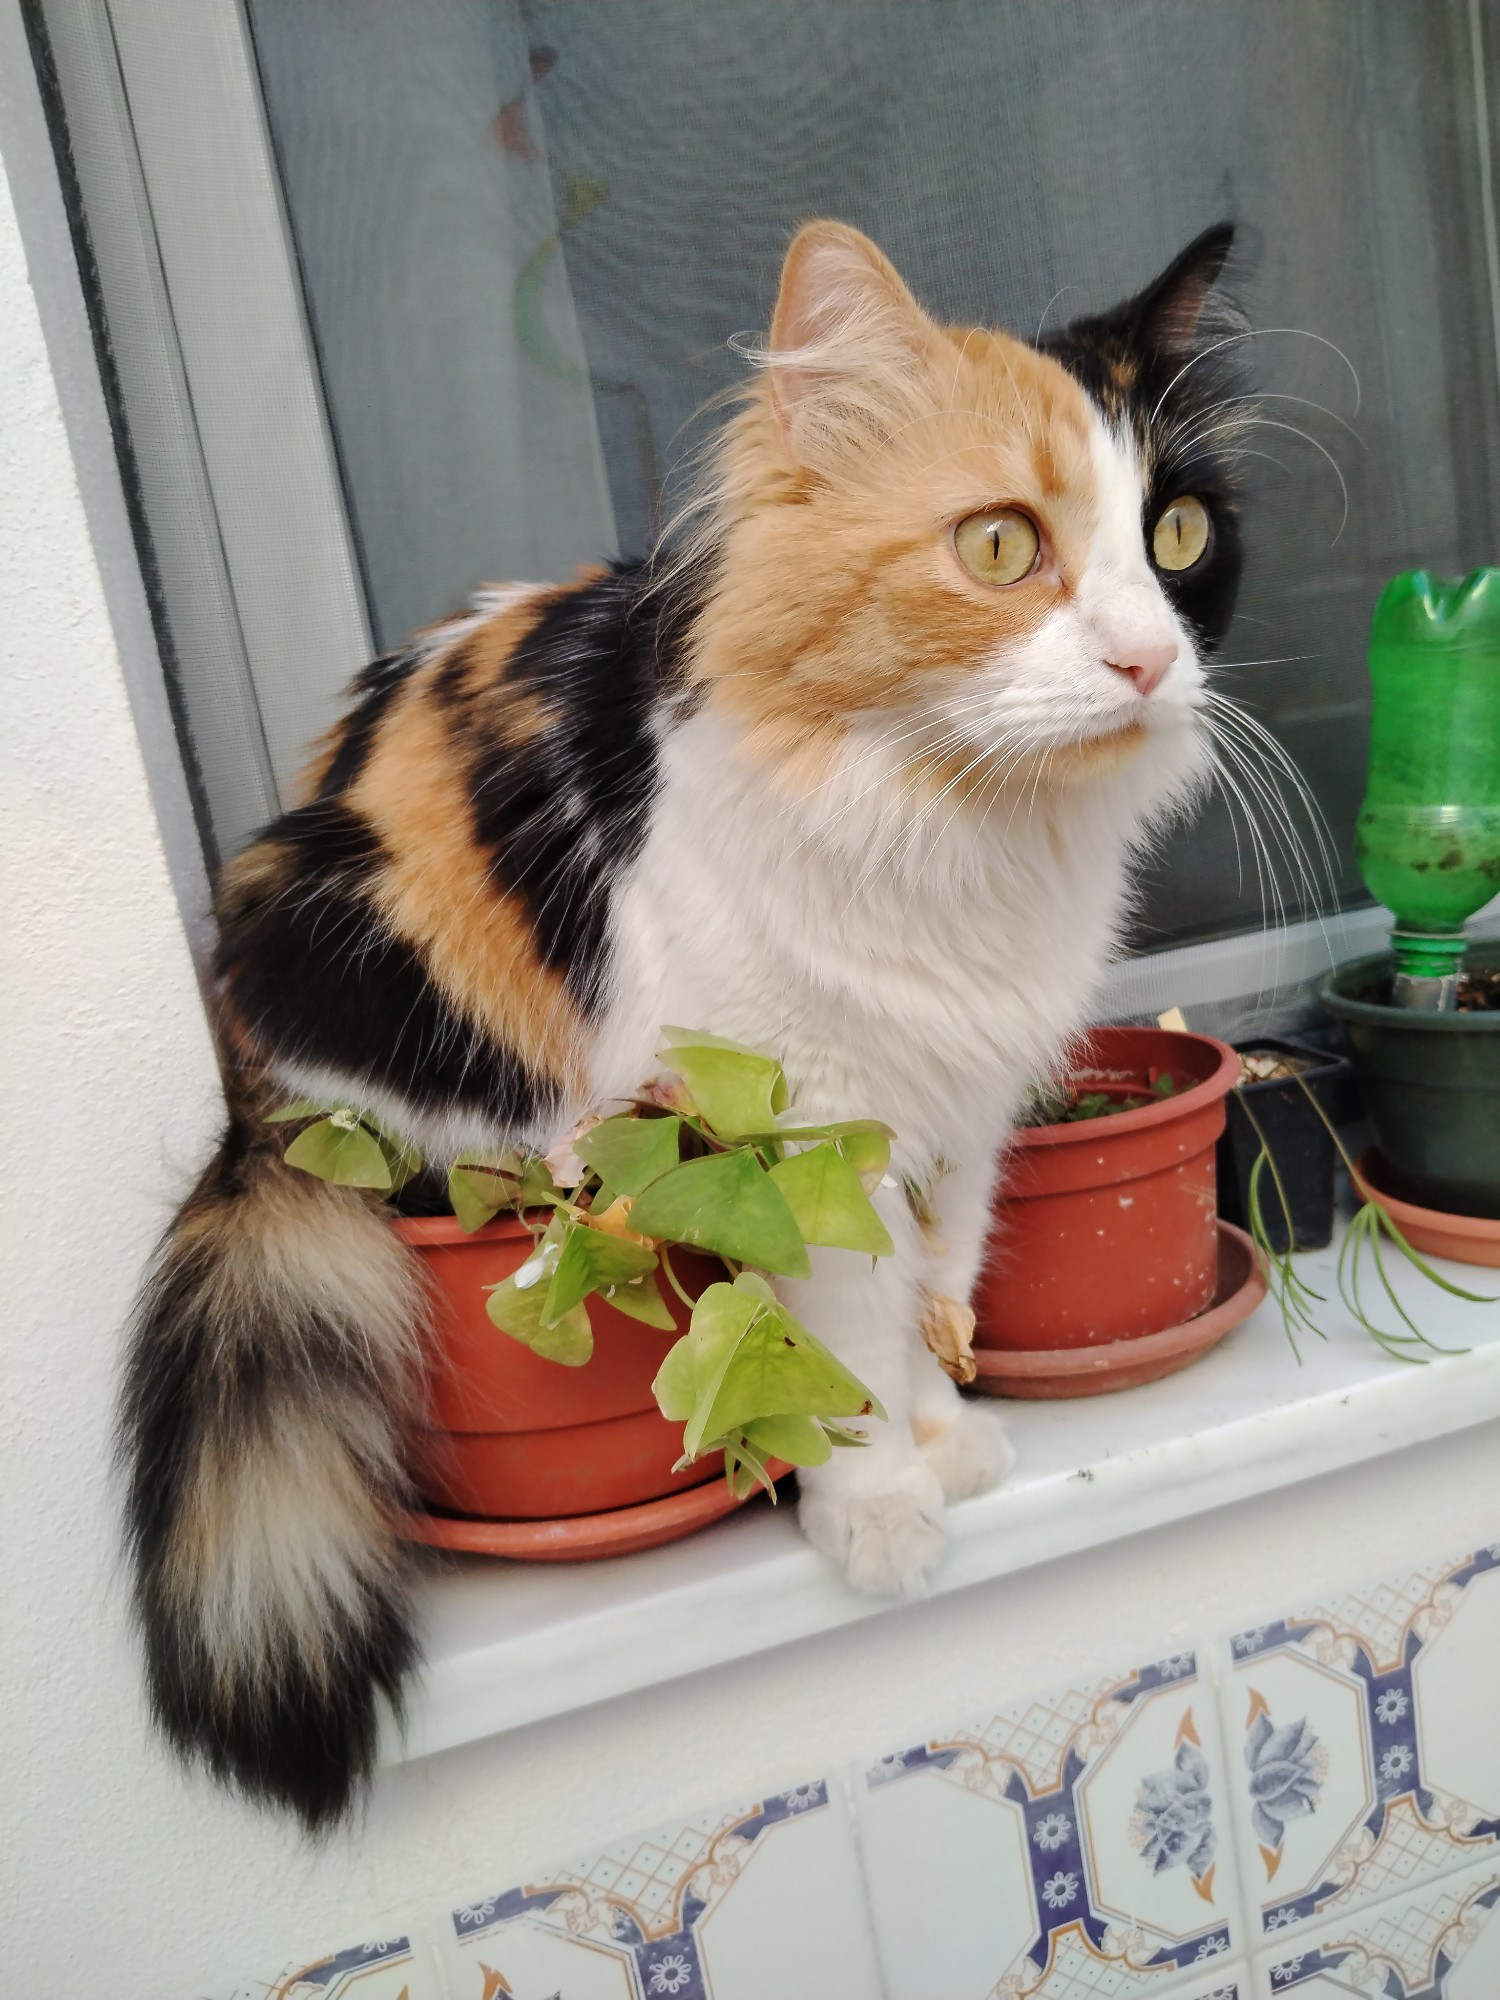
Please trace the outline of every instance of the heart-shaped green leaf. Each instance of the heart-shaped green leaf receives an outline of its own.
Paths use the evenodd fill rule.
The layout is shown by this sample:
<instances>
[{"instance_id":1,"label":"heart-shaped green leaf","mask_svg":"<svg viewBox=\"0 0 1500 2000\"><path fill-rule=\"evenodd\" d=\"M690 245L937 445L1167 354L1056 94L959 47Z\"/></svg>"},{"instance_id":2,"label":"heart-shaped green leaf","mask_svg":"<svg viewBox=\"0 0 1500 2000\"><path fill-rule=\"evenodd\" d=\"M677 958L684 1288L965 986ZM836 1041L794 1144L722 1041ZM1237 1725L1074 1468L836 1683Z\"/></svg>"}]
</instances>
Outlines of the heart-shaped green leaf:
<instances>
[{"instance_id":1,"label":"heart-shaped green leaf","mask_svg":"<svg viewBox=\"0 0 1500 2000\"><path fill-rule=\"evenodd\" d=\"M403 1187L422 1170L424 1162L421 1152L414 1146L386 1132L382 1129L382 1136L377 1140L391 1176L391 1188L393 1192Z\"/></svg>"},{"instance_id":2,"label":"heart-shaped green leaf","mask_svg":"<svg viewBox=\"0 0 1500 2000\"><path fill-rule=\"evenodd\" d=\"M288 1164L324 1180L338 1184L387 1192L392 1188L392 1174L379 1142L357 1122L342 1127L329 1118L309 1126L290 1143L284 1156Z\"/></svg>"},{"instance_id":3,"label":"heart-shaped green leaf","mask_svg":"<svg viewBox=\"0 0 1500 2000\"><path fill-rule=\"evenodd\" d=\"M787 1200L805 1243L862 1251L875 1256L890 1254L894 1248L891 1236L870 1202L859 1176L836 1144L827 1141L772 1166L768 1176Z\"/></svg>"},{"instance_id":4,"label":"heart-shaped green leaf","mask_svg":"<svg viewBox=\"0 0 1500 2000\"><path fill-rule=\"evenodd\" d=\"M581 1366L592 1357L593 1339L585 1307L578 1306L551 1327L544 1320L547 1288L539 1282L518 1286L515 1274L490 1291L485 1308L493 1324L543 1358L568 1366Z\"/></svg>"},{"instance_id":5,"label":"heart-shaped green leaf","mask_svg":"<svg viewBox=\"0 0 1500 2000\"><path fill-rule=\"evenodd\" d=\"M607 1183L614 1194L639 1195L651 1184L679 1163L681 1120L675 1116L652 1118L623 1115L597 1124L573 1143L578 1157Z\"/></svg>"},{"instance_id":6,"label":"heart-shaped green leaf","mask_svg":"<svg viewBox=\"0 0 1500 2000\"><path fill-rule=\"evenodd\" d=\"M871 1193L888 1171L891 1151L891 1134L880 1129L863 1128L846 1130L835 1136L839 1151L859 1178L866 1192Z\"/></svg>"},{"instance_id":7,"label":"heart-shaped green leaf","mask_svg":"<svg viewBox=\"0 0 1500 2000\"><path fill-rule=\"evenodd\" d=\"M764 1457L778 1458L799 1466L815 1466L825 1462L832 1456L832 1445L824 1429L813 1417L804 1415L782 1415L760 1418L745 1426L741 1436Z\"/></svg>"},{"instance_id":8,"label":"heart-shaped green leaf","mask_svg":"<svg viewBox=\"0 0 1500 2000\"><path fill-rule=\"evenodd\" d=\"M732 1140L770 1125L787 1098L782 1066L770 1057L717 1044L675 1045L664 1052L665 1058L683 1078L704 1121L720 1137Z\"/></svg>"},{"instance_id":9,"label":"heart-shaped green leaf","mask_svg":"<svg viewBox=\"0 0 1500 2000\"><path fill-rule=\"evenodd\" d=\"M543 1315L544 1325L553 1326L592 1292L622 1287L656 1269L657 1253L644 1246L575 1220L565 1224L562 1253L550 1280Z\"/></svg>"},{"instance_id":10,"label":"heart-shaped green leaf","mask_svg":"<svg viewBox=\"0 0 1500 2000\"><path fill-rule=\"evenodd\" d=\"M691 1456L696 1453L702 1434L701 1424L693 1424L700 1405L705 1413L737 1345L757 1315L766 1309L761 1300L725 1282L709 1286L695 1304L689 1332L676 1343L665 1359L652 1386L660 1408L668 1420L689 1425L684 1447Z\"/></svg>"},{"instance_id":11,"label":"heart-shaped green leaf","mask_svg":"<svg viewBox=\"0 0 1500 2000\"><path fill-rule=\"evenodd\" d=\"M760 1056L762 1052L732 1039L707 1032L667 1024L662 1027L664 1046L658 1053L669 1060L671 1052L681 1046L716 1048L745 1055Z\"/></svg>"},{"instance_id":12,"label":"heart-shaped green leaf","mask_svg":"<svg viewBox=\"0 0 1500 2000\"><path fill-rule=\"evenodd\" d=\"M655 1275L649 1273L638 1279L602 1289L601 1295L611 1307L638 1321L662 1331L675 1331L677 1324L662 1293Z\"/></svg>"},{"instance_id":13,"label":"heart-shaped green leaf","mask_svg":"<svg viewBox=\"0 0 1500 2000\"><path fill-rule=\"evenodd\" d=\"M539 1155L529 1154L523 1160L516 1195L517 1205L522 1208L545 1206L555 1206L564 1200L562 1192L557 1186L544 1160Z\"/></svg>"},{"instance_id":14,"label":"heart-shaped green leaf","mask_svg":"<svg viewBox=\"0 0 1500 2000\"><path fill-rule=\"evenodd\" d=\"M450 1171L448 1182L448 1197L455 1216L463 1230L470 1233L489 1222L501 1209L512 1207L516 1182L502 1177L498 1171L474 1165L457 1165Z\"/></svg>"},{"instance_id":15,"label":"heart-shaped green leaf","mask_svg":"<svg viewBox=\"0 0 1500 2000\"><path fill-rule=\"evenodd\" d=\"M764 1131L741 1135L744 1143L759 1144L773 1142L802 1142L830 1139L841 1142L844 1138L862 1135L884 1137L889 1143L895 1136L893 1129L879 1120L864 1119L823 1124L804 1124L773 1127Z\"/></svg>"},{"instance_id":16,"label":"heart-shaped green leaf","mask_svg":"<svg viewBox=\"0 0 1500 2000\"><path fill-rule=\"evenodd\" d=\"M730 1259L789 1276L809 1276L811 1268L795 1219L781 1192L748 1152L730 1152L687 1162L655 1181L635 1203L629 1216L632 1228L643 1235L713 1251Z\"/></svg>"},{"instance_id":17,"label":"heart-shaped green leaf","mask_svg":"<svg viewBox=\"0 0 1500 2000\"><path fill-rule=\"evenodd\" d=\"M717 1438L746 1427L762 1417L790 1415L830 1418L874 1415L883 1419L885 1413L866 1387L787 1311L785 1306L759 1307L757 1316L733 1346L725 1364L700 1391L699 1437ZM692 1451L699 1448L690 1437L684 1441ZM709 1396L706 1410L701 1408L701 1396Z\"/></svg>"},{"instance_id":18,"label":"heart-shaped green leaf","mask_svg":"<svg viewBox=\"0 0 1500 2000\"><path fill-rule=\"evenodd\" d=\"M743 1500L758 1486L767 1493L774 1505L777 1495L765 1459L750 1443L742 1438L725 1444L725 1472L727 1485L736 1499Z\"/></svg>"},{"instance_id":19,"label":"heart-shaped green leaf","mask_svg":"<svg viewBox=\"0 0 1500 2000\"><path fill-rule=\"evenodd\" d=\"M585 1308L578 1306L553 1325L541 1327L530 1345L533 1352L542 1358L569 1367L579 1367L587 1364L592 1357L594 1346L592 1331Z\"/></svg>"}]
</instances>

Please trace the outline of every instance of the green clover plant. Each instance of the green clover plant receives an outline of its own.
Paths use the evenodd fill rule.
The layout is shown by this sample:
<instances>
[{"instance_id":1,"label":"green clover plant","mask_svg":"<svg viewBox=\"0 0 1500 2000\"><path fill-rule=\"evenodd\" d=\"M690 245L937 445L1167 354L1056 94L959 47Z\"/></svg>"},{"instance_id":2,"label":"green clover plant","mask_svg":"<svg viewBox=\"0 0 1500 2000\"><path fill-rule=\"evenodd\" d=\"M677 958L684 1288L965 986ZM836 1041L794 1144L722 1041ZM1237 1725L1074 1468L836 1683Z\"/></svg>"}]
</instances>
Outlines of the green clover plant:
<instances>
[{"instance_id":1,"label":"green clover plant","mask_svg":"<svg viewBox=\"0 0 1500 2000\"><path fill-rule=\"evenodd\" d=\"M487 1313L498 1329L560 1366L581 1367L592 1357L591 1296L662 1332L676 1325L660 1286L663 1279L691 1310L690 1328L669 1351L653 1386L663 1416L684 1426L682 1464L720 1450L735 1495L770 1484L769 1459L813 1466L865 1440L841 1420L886 1416L877 1400L777 1298L767 1277L810 1275L809 1245L841 1248L879 1258L894 1247L869 1195L888 1173L892 1132L874 1119L809 1125L788 1114L786 1077L775 1059L720 1037L668 1027L660 1055L672 1081L623 1112L588 1125L545 1159L516 1149L463 1155L448 1174L448 1198L461 1228L471 1233L505 1210L532 1229L534 1248L516 1272L489 1290ZM423 1167L422 1156L362 1107L301 1099L270 1118L304 1123L284 1157L320 1179L392 1194ZM718 1257L728 1274L692 1300L671 1264L676 1247Z\"/></svg>"}]
</instances>

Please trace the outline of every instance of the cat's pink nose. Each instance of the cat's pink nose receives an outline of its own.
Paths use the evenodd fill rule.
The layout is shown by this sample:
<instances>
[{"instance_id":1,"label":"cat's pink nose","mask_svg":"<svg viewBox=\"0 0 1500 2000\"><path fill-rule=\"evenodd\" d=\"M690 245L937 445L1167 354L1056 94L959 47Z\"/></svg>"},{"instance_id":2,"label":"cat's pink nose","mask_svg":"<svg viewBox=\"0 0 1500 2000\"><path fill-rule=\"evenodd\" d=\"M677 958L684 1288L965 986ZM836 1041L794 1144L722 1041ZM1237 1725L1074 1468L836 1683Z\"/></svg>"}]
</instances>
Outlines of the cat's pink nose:
<instances>
[{"instance_id":1,"label":"cat's pink nose","mask_svg":"<svg viewBox=\"0 0 1500 2000\"><path fill-rule=\"evenodd\" d=\"M1105 662L1114 670L1129 678L1142 696L1148 696L1160 682L1178 655L1179 647L1175 637L1168 637L1136 643L1119 649L1122 657Z\"/></svg>"}]
</instances>

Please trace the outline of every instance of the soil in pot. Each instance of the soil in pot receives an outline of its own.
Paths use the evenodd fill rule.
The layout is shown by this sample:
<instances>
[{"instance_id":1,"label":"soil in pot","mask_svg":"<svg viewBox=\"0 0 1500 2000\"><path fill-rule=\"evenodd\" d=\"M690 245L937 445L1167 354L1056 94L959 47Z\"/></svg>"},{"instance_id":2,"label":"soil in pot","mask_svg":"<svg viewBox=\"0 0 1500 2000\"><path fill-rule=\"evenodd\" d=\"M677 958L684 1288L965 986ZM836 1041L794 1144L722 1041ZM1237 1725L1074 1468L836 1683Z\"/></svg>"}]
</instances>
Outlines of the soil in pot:
<instances>
[{"instance_id":1,"label":"soil in pot","mask_svg":"<svg viewBox=\"0 0 1500 2000\"><path fill-rule=\"evenodd\" d=\"M1465 1005L1455 1012L1419 1012L1389 1005L1395 959L1385 954L1341 966L1323 986L1323 1005L1343 1023L1383 1161L1383 1191L1424 1208L1500 1220L1500 1010L1489 1000L1500 980L1500 944L1471 945L1466 960Z\"/></svg>"},{"instance_id":2,"label":"soil in pot","mask_svg":"<svg viewBox=\"0 0 1500 2000\"><path fill-rule=\"evenodd\" d=\"M1240 1074L1238 1057L1228 1045L1206 1036L1149 1028L1094 1029L1069 1077L1075 1102L1089 1095L1140 1099L1133 1109L1020 1130L1004 1163L987 1260L975 1293L976 1347L1051 1351L1125 1341L1183 1324L1212 1304L1220 1276L1214 1149L1225 1123L1224 1098Z\"/></svg>"},{"instance_id":3,"label":"soil in pot","mask_svg":"<svg viewBox=\"0 0 1500 2000\"><path fill-rule=\"evenodd\" d=\"M516 1271L534 1246L531 1232L516 1218L499 1219L468 1235L451 1217L397 1218L391 1226L420 1255L434 1300L429 1369L430 1430L413 1443L414 1473L424 1497L440 1508L488 1519L516 1521L553 1520L633 1506L719 1477L723 1462L716 1454L674 1473L681 1450L681 1429L660 1416L651 1385L666 1354L688 1324L688 1311L665 1284L661 1289L678 1324L672 1334L653 1329L616 1311L596 1295L587 1302L595 1354L582 1368L568 1368L541 1358L494 1326L486 1314L487 1288ZM718 1260L677 1252L672 1268L692 1296L723 1275Z\"/></svg>"},{"instance_id":4,"label":"soil in pot","mask_svg":"<svg viewBox=\"0 0 1500 2000\"><path fill-rule=\"evenodd\" d=\"M1307 1097L1309 1090L1330 1120L1337 1116L1336 1097L1351 1068L1346 1058L1295 1040L1266 1038L1236 1045L1244 1074L1226 1102L1226 1128L1218 1143L1219 1215L1242 1230L1249 1228L1249 1183L1264 1135L1290 1209L1291 1233L1269 1171L1261 1176L1262 1217L1273 1250L1321 1248L1330 1242L1333 1230L1335 1149L1333 1138Z\"/></svg>"}]
</instances>

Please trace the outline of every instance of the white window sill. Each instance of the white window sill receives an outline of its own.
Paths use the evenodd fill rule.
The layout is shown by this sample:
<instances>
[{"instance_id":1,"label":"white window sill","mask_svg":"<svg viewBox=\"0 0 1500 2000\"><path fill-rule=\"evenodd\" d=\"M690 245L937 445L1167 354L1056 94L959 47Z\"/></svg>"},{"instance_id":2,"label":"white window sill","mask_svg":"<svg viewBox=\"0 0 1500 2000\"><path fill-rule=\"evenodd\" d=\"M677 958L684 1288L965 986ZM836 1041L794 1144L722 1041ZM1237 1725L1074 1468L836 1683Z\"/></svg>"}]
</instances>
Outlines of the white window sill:
<instances>
[{"instance_id":1,"label":"white window sill","mask_svg":"<svg viewBox=\"0 0 1500 2000\"><path fill-rule=\"evenodd\" d=\"M1459 1352L1420 1368L1389 1361L1337 1303L1335 1248L1299 1259L1306 1280L1327 1299L1328 1341L1305 1340L1299 1368L1269 1299L1210 1355L1176 1376L1139 1389L1070 1402L1003 1404L1019 1460L1006 1486L951 1509L952 1547L932 1590L949 1592L1464 1429L1500 1414L1500 1311L1457 1301L1422 1283L1398 1279L1398 1289L1424 1331ZM419 1757L881 1613L890 1602L858 1595L801 1539L791 1506L756 1501L743 1513L680 1543L608 1562L546 1567L463 1558L434 1572L422 1585L427 1671L411 1698L404 1741L387 1732L387 1762ZM1470 1290L1500 1294L1500 1272L1444 1263L1437 1268Z\"/></svg>"}]
</instances>

